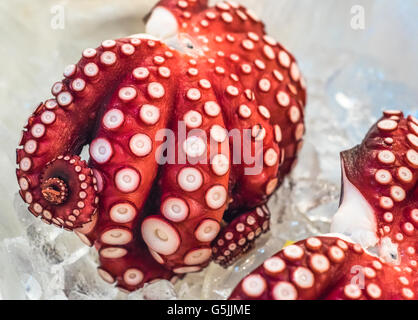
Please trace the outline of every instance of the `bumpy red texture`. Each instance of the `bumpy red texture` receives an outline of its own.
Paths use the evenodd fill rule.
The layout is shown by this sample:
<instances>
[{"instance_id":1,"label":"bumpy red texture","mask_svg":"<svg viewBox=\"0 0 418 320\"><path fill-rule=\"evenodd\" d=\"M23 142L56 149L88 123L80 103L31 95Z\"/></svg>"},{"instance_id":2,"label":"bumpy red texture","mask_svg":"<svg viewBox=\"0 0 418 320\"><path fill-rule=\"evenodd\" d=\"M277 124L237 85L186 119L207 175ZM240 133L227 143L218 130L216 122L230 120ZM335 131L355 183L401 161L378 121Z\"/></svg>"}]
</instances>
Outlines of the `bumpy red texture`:
<instances>
[{"instance_id":1,"label":"bumpy red texture","mask_svg":"<svg viewBox=\"0 0 418 320\"><path fill-rule=\"evenodd\" d=\"M231 295L230 299L417 299L418 295L417 261L418 239L417 235L418 221L418 120L412 116L404 117L401 111L384 111L384 116L370 130L361 145L342 153L343 168L347 178L360 192L374 210L376 223L376 235L379 239L376 248L366 251L358 244L351 243L337 237L312 237L285 248L266 261L239 284ZM391 250L387 249L389 243Z\"/></svg>"},{"instance_id":2,"label":"bumpy red texture","mask_svg":"<svg viewBox=\"0 0 418 320\"><path fill-rule=\"evenodd\" d=\"M100 274L105 280L131 291L152 280L200 270L210 262L214 246L217 260L226 264L248 249L256 237L268 230L268 209L263 206L291 168L301 144L304 131L303 117L306 95L304 82L294 58L286 49L264 33L264 26L252 12L234 3L222 3L209 9L205 1L184 1L161 1L159 5L171 11L178 21L180 43L185 39L190 42L185 50L176 50L157 40L141 36L105 41L96 49L85 49L81 61L64 69L65 79L53 85L52 92L55 97L40 105L27 123L17 154L17 174L22 198L29 204L29 210L46 222L75 231L86 244L96 246L100 254ZM262 164L261 170L252 175L246 173L255 164L245 162L244 144ZM86 144L90 145L90 159L88 164L77 156ZM226 247L216 237L222 228L221 238L232 232L237 235L229 239ZM233 129L242 134L238 140L226 134ZM237 149L242 161L232 161ZM172 136L163 137L164 129L170 129ZM176 162L163 163L173 154ZM244 136L244 129L248 129L248 140ZM183 138L182 123L186 131Z\"/></svg>"},{"instance_id":3,"label":"bumpy red texture","mask_svg":"<svg viewBox=\"0 0 418 320\"><path fill-rule=\"evenodd\" d=\"M418 201L418 190L417 186L418 176L418 122L412 115L405 118L400 111L384 111L384 115L368 133L363 143L355 148L342 153L345 174L351 183L357 187L374 210L377 224L377 236L382 239L390 239L394 243L398 244L399 255L403 257L403 261L407 264L409 259L416 259L413 255L407 254L410 248L417 245L416 230L418 223L417 217Z\"/></svg>"}]
</instances>

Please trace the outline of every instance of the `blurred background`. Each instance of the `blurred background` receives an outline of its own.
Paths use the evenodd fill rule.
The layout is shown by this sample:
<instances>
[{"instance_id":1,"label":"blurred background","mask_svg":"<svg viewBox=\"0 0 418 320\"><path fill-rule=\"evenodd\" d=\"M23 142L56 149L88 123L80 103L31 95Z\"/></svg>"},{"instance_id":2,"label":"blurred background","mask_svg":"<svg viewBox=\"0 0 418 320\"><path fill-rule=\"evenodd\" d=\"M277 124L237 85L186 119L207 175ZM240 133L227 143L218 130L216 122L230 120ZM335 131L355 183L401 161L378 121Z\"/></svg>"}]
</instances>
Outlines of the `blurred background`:
<instances>
[{"instance_id":1,"label":"blurred background","mask_svg":"<svg viewBox=\"0 0 418 320\"><path fill-rule=\"evenodd\" d=\"M290 50L297 58L308 84L307 134L298 165L269 203L272 213L272 232L259 241L256 249L227 270L213 264L200 273L189 275L174 286L166 281L157 282L129 295L124 294L102 281L96 274L97 258L95 250L84 246L74 235L43 224L30 215L17 193L18 187L15 177L15 149L18 144L21 130L38 103L49 98L51 85L62 78L64 67L79 60L83 49L98 46L102 40L116 38L145 31L142 19L157 0L16 0L0 2L0 71L0 202L0 298L7 299L177 299L225 299L240 278L281 247L286 240L297 240L316 233L327 232L330 220L338 205L340 182L339 152L360 142L370 126L379 118L384 108L401 108L404 113L418 115L418 2L414 0L242 0L236 1L254 10L265 23L267 32Z\"/></svg>"}]
</instances>

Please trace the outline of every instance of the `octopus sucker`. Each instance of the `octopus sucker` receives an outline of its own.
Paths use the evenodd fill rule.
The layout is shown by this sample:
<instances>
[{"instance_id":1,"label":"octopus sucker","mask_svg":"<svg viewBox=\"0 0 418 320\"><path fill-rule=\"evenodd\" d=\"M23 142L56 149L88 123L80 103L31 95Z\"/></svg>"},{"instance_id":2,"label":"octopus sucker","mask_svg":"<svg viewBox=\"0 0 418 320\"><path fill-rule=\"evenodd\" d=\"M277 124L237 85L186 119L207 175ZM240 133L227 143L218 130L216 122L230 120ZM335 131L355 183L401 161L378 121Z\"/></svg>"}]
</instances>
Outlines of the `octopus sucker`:
<instances>
[{"instance_id":1,"label":"octopus sucker","mask_svg":"<svg viewBox=\"0 0 418 320\"><path fill-rule=\"evenodd\" d=\"M226 267L254 246L254 241L269 230L270 214L265 204L289 172L295 162L304 132L303 122L306 93L304 81L294 57L276 41L265 34L264 25L252 11L232 2L222 2L209 8L206 0L193 1L162 0L151 10L146 27L148 34L135 34L126 38L105 40L96 48L83 49L81 60L64 68L64 79L55 83L51 90L53 97L38 105L25 127L17 152L17 176L21 197L29 206L29 211L44 222L75 232L82 242L97 249L100 257L99 273L104 280L128 291L136 290L148 282L202 270L212 259ZM404 169L391 175L405 182L411 179L409 172ZM401 189L395 187L392 192L395 204L404 201ZM80 160L79 155L85 145L89 145L89 161ZM416 163L413 144L406 157L408 163Z\"/></svg>"},{"instance_id":2,"label":"octopus sucker","mask_svg":"<svg viewBox=\"0 0 418 320\"><path fill-rule=\"evenodd\" d=\"M332 221L331 234L320 235L299 241L281 250L244 278L231 293L230 299L290 299L311 300L316 299L343 300L403 300L416 299L418 294L416 274L417 262L417 237L418 195L417 191L418 171L404 156L413 150L408 134L413 134L410 117L404 117L401 111L389 111L383 112L383 117L371 128L361 144L341 154L342 162L343 189L340 206ZM254 279L265 284L263 295L248 290L246 284Z\"/></svg>"}]
</instances>

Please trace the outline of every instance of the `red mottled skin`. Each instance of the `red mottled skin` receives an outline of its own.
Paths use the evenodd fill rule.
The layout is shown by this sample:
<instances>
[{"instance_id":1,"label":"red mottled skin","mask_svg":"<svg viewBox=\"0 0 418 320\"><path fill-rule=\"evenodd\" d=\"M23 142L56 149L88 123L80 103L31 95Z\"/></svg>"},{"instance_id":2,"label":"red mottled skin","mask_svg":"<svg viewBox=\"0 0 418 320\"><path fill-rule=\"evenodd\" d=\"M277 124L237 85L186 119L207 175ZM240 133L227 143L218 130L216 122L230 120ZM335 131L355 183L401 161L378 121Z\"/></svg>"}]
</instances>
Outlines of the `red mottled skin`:
<instances>
[{"instance_id":1,"label":"red mottled skin","mask_svg":"<svg viewBox=\"0 0 418 320\"><path fill-rule=\"evenodd\" d=\"M418 241L418 190L417 186L418 174L418 121L412 115L405 118L401 111L385 111L383 117L371 128L361 145L342 153L343 169L348 181L357 188L373 210L375 217L375 230L378 241L375 248L364 248L359 244L354 244L336 236L319 236L300 241L295 244L280 251L240 282L231 295L229 299L392 299L418 299L417 261ZM388 242L395 246L388 251ZM346 198L342 202L347 205ZM343 212L349 215L350 211Z\"/></svg>"},{"instance_id":2,"label":"red mottled skin","mask_svg":"<svg viewBox=\"0 0 418 320\"><path fill-rule=\"evenodd\" d=\"M156 6L168 9L178 21L178 42L189 41L189 47L177 50L157 40L140 35L114 40L107 40L95 49L86 49L81 60L65 69L64 80L53 85L52 92L55 98L42 103L28 120L17 154L17 174L22 198L29 204L29 210L46 222L75 232L86 244L95 246L100 254L99 274L107 281L129 291L142 287L144 283L158 279L170 279L176 274L199 271L209 263L213 250L217 262L228 265L252 246L255 238L268 230L269 212L264 205L290 170L301 147L304 130L303 118L306 94L304 81L293 56L272 38L265 35L264 26L250 11L232 2L219 4L212 8L207 7L207 1L183 1L163 0ZM260 171L250 175L246 173L255 165L245 161L246 153L243 143L262 164ZM83 146L90 144L90 159L87 163L78 157ZM225 136L225 130L243 133L248 128L248 139ZM171 151L177 159L187 158L186 162L163 162ZM171 129L173 140L163 140L161 135L166 128ZM231 161L235 152L243 159L238 163ZM180 127L181 120L185 126L185 138ZM199 134L192 129L201 129ZM261 149L255 146L262 142Z\"/></svg>"}]
</instances>

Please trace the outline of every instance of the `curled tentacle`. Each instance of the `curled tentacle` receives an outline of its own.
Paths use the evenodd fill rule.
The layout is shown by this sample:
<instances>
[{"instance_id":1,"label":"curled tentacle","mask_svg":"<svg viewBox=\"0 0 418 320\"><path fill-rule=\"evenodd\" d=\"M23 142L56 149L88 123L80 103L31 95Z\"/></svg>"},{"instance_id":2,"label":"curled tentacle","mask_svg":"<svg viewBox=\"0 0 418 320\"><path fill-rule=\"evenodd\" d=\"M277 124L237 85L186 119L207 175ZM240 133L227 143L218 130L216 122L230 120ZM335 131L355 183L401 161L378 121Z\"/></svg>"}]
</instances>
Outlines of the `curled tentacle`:
<instances>
[{"instance_id":1,"label":"curled tentacle","mask_svg":"<svg viewBox=\"0 0 418 320\"><path fill-rule=\"evenodd\" d=\"M74 155L80 153L83 145L90 142L92 132L95 126L96 117L100 112L101 104L115 88L125 74L131 72L135 64L154 50L155 42L150 46L142 46L140 50L134 49L141 44L141 39L105 40L98 49L87 49L83 51L83 57L77 65L69 65L64 72L65 77L64 81L53 84L52 91L56 98L48 100L39 106L29 120L22 137L21 146L17 151L17 162L19 166L17 176L21 189L20 193L24 200L29 203L31 212L38 215L45 211L46 217L44 221L50 223L53 217L61 223L66 221L70 215L77 216L78 211L70 212L69 207L73 210L83 209L80 220L72 218L65 224L66 228L80 227L79 223L85 223L91 220L97 203L95 188L88 188L81 193L87 202L78 199L79 193L78 187L71 178L81 168L78 179L85 176L87 184L94 180L90 171L84 162L79 161ZM76 161L78 165L64 168L60 159L48 166L47 164L60 155L65 155L71 162ZM57 171L58 176L53 175L54 167ZM85 207L76 209L80 205ZM80 222L74 225L75 220Z\"/></svg>"},{"instance_id":2,"label":"curled tentacle","mask_svg":"<svg viewBox=\"0 0 418 320\"><path fill-rule=\"evenodd\" d=\"M44 207L55 206L56 212L54 216L50 216L45 212L43 212L43 218L50 220L57 226L63 226L68 229L79 228L91 221L97 207L98 199L96 195L97 188L95 179L92 170L88 168L86 163L77 156L61 156L47 164L42 174L41 183L41 192L44 199L40 204L41 206L45 203Z\"/></svg>"},{"instance_id":3,"label":"curled tentacle","mask_svg":"<svg viewBox=\"0 0 418 320\"><path fill-rule=\"evenodd\" d=\"M71 94L67 91L63 91L58 101L54 100L49 100L39 106L29 121L23 133L20 145L17 151L17 162L19 166L16 172L20 188L20 194L25 202L29 204L29 210L36 216L41 216L43 221L49 224L52 223L70 230L90 221L96 209L98 200L96 194L95 180L92 175L91 169L77 156L70 153L80 151L80 146L86 139L81 129L80 135L76 136L76 126L83 124L76 120L71 120L72 106ZM68 124L67 128L63 130L58 129L62 126ZM63 83L60 90L65 90Z\"/></svg>"},{"instance_id":4,"label":"curled tentacle","mask_svg":"<svg viewBox=\"0 0 418 320\"><path fill-rule=\"evenodd\" d=\"M264 205L248 212L239 215L222 230L212 244L213 258L215 262L225 267L230 265L233 263L245 253L253 247L256 239L262 234L269 230L270 213L267 207Z\"/></svg>"}]
</instances>

